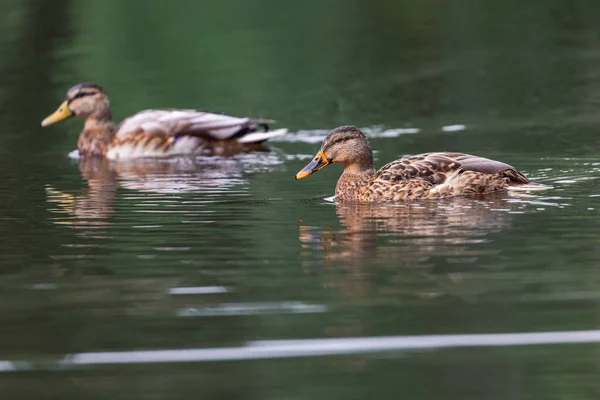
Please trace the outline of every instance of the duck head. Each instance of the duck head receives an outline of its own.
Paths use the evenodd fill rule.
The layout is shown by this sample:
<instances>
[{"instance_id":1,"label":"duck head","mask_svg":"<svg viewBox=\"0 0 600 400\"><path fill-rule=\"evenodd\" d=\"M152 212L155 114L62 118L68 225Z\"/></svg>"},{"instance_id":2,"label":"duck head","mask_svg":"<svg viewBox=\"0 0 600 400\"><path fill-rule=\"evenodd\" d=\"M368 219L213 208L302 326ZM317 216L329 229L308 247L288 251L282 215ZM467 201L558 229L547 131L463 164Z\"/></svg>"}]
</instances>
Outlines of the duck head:
<instances>
[{"instance_id":1,"label":"duck head","mask_svg":"<svg viewBox=\"0 0 600 400\"><path fill-rule=\"evenodd\" d=\"M43 127L51 125L74 116L80 117L84 119L93 118L100 120L107 118L111 118L110 113L110 104L105 90L95 83L81 83L74 86L68 90L63 102L56 111L43 120L41 124Z\"/></svg>"},{"instance_id":2,"label":"duck head","mask_svg":"<svg viewBox=\"0 0 600 400\"><path fill-rule=\"evenodd\" d=\"M320 149L310 163L296 174L296 179L302 179L327 166L336 163L344 165L346 171L354 172L367 171L373 171L373 160L371 146L366 136L357 128L353 126L341 126L331 131L324 140Z\"/></svg>"}]
</instances>

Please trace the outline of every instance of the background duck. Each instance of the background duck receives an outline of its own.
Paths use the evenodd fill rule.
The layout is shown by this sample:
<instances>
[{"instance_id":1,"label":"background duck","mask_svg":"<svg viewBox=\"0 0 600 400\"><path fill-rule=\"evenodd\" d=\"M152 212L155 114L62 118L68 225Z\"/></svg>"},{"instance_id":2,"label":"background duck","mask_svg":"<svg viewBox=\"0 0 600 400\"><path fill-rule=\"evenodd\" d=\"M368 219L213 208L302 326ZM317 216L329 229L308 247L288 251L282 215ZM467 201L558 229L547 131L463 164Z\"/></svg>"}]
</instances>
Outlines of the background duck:
<instances>
[{"instance_id":1,"label":"background duck","mask_svg":"<svg viewBox=\"0 0 600 400\"><path fill-rule=\"evenodd\" d=\"M108 96L104 89L94 83L81 83L68 90L64 101L55 112L42 121L41 125L45 127L76 115L86 121L78 140L78 149L80 156L97 156L112 159L126 159L146 157L166 157L193 153L204 151L214 154L227 154L258 149L263 142L271 138L285 134L288 129L269 130L269 125L275 121L244 118L238 118L217 113L194 110L179 110L163 109L142 111L126 119L117 126L113 121Z\"/></svg>"},{"instance_id":2,"label":"background duck","mask_svg":"<svg viewBox=\"0 0 600 400\"><path fill-rule=\"evenodd\" d=\"M337 200L344 201L380 202L419 199L431 199L465 195L484 194L513 188L528 189L540 189L546 186L531 183L523 174L508 164L476 156L461 153L443 152L427 153L404 158L388 163L378 171L374 170L371 146L366 136L354 126L341 126L331 131L324 140L319 151L311 162L296 175L296 179L302 179L331 164L338 163L344 165L344 171L338 181L335 191Z\"/></svg>"}]
</instances>

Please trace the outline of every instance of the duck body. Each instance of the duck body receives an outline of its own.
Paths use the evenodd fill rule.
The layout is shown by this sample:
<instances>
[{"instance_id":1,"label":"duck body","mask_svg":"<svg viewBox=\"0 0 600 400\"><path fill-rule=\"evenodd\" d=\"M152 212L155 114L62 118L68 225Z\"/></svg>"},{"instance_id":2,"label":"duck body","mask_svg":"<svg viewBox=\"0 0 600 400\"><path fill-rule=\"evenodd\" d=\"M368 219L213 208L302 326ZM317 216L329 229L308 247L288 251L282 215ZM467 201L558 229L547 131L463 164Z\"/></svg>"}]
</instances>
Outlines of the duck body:
<instances>
[{"instance_id":1,"label":"duck body","mask_svg":"<svg viewBox=\"0 0 600 400\"><path fill-rule=\"evenodd\" d=\"M466 195L479 195L506 190L519 186L532 185L526 176L508 164L468 154L449 152L432 152L403 158L390 162L377 171L374 168L371 148L366 136L355 127L344 126L335 129L329 133L313 161L297 174L296 179L301 179L332 163L344 164L344 171L338 181L335 191L336 199L342 201L375 202L396 202L420 199L435 199Z\"/></svg>"},{"instance_id":2,"label":"duck body","mask_svg":"<svg viewBox=\"0 0 600 400\"><path fill-rule=\"evenodd\" d=\"M512 185L521 185L529 183L528 179L521 173L509 165L493 160L461 153L434 152L417 155L400 159L387 164L379 170L369 174L343 174L338 181L335 193L337 199L346 201L379 202L393 202L406 200L443 198L464 195L484 194L508 189Z\"/></svg>"},{"instance_id":3,"label":"duck body","mask_svg":"<svg viewBox=\"0 0 600 400\"><path fill-rule=\"evenodd\" d=\"M273 121L238 118L226 115L196 110L180 110L160 109L142 111L126 119L116 127L93 126L84 128L78 139L78 150L81 155L99 156L115 160L154 157L168 157L203 152L209 154L226 155L258 149L267 139L285 134L286 130L258 131L262 127L267 127Z\"/></svg>"},{"instance_id":4,"label":"duck body","mask_svg":"<svg viewBox=\"0 0 600 400\"><path fill-rule=\"evenodd\" d=\"M275 121L233 117L218 113L191 109L185 110L167 109L145 110L126 119L117 126L113 121L106 91L94 83L82 83L68 90L65 100L57 110L42 122L43 127L73 116L79 116L85 120L84 128L78 139L78 151L80 156L104 157L114 160L122 160L152 157L168 157L202 152L208 154L227 155L235 153L261 149L262 144L268 139L286 134L287 129L270 130L268 125Z\"/></svg>"}]
</instances>

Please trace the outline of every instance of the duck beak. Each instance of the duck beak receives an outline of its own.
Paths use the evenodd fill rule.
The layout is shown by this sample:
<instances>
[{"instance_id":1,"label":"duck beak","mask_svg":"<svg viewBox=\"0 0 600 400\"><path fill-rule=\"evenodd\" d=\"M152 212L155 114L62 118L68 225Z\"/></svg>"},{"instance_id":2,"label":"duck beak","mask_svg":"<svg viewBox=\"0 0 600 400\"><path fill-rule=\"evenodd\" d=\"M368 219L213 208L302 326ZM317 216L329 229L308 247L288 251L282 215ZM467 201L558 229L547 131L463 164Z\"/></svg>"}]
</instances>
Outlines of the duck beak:
<instances>
[{"instance_id":1,"label":"duck beak","mask_svg":"<svg viewBox=\"0 0 600 400\"><path fill-rule=\"evenodd\" d=\"M67 101L64 101L54 113L50 115L41 122L41 126L44 127L48 126L61 121L69 118L73 116L73 112L69 109Z\"/></svg>"},{"instance_id":2,"label":"duck beak","mask_svg":"<svg viewBox=\"0 0 600 400\"><path fill-rule=\"evenodd\" d=\"M331 163L326 157L323 151L319 151L313 160L306 166L302 170L297 173L295 179L297 180L302 179L325 167Z\"/></svg>"}]
</instances>

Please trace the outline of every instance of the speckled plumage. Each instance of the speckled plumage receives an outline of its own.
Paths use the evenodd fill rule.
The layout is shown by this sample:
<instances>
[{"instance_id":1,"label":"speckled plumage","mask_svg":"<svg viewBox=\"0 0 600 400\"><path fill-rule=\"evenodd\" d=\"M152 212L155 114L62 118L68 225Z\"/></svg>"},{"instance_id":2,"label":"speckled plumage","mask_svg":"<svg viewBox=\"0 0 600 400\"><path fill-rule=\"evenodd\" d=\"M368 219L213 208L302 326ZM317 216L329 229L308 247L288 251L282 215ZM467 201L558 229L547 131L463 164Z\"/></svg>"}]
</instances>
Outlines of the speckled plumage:
<instances>
[{"instance_id":1,"label":"speckled plumage","mask_svg":"<svg viewBox=\"0 0 600 400\"><path fill-rule=\"evenodd\" d=\"M263 142L271 138L285 134L287 129L269 130L268 125L274 121L232 117L217 113L194 110L174 110L168 109L146 110L129 117L117 126L113 122L107 93L95 83L82 83L69 89L64 102L57 111L42 122L43 127L77 115L85 120L84 128L78 139L78 150L81 156L94 156L112 159L126 159L146 157L165 157L204 151L209 153L226 155L234 153L260 149Z\"/></svg>"},{"instance_id":2,"label":"speckled plumage","mask_svg":"<svg viewBox=\"0 0 600 400\"><path fill-rule=\"evenodd\" d=\"M332 163L344 164L344 171L337 184L335 191L336 198L341 201L378 202L393 202L420 199L433 199L464 195L477 195L506 190L510 187L528 184L528 180L524 175L508 164L468 154L447 152L432 152L404 158L390 162L376 172L374 168L371 148L366 136L355 127L346 126L335 129L329 133L315 159L297 175L297 179L303 178Z\"/></svg>"}]
</instances>

